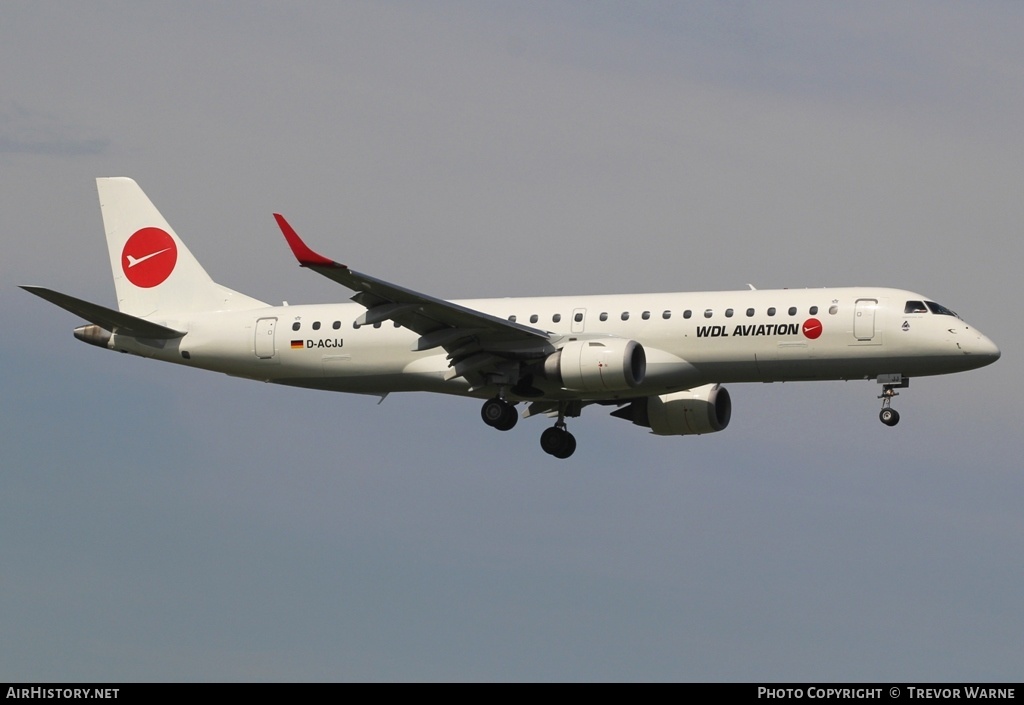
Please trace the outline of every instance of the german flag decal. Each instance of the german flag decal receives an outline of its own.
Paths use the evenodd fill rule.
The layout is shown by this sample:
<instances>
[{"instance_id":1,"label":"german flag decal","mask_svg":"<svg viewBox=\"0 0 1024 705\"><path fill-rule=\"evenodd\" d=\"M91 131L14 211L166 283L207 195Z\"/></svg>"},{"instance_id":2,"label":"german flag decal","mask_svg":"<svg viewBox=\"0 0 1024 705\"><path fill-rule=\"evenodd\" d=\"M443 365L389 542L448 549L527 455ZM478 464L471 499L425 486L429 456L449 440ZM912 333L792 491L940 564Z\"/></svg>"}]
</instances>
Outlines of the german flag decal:
<instances>
[{"instance_id":1,"label":"german flag decal","mask_svg":"<svg viewBox=\"0 0 1024 705\"><path fill-rule=\"evenodd\" d=\"M304 349L304 340L291 340L290 345L291 349Z\"/></svg>"}]
</instances>

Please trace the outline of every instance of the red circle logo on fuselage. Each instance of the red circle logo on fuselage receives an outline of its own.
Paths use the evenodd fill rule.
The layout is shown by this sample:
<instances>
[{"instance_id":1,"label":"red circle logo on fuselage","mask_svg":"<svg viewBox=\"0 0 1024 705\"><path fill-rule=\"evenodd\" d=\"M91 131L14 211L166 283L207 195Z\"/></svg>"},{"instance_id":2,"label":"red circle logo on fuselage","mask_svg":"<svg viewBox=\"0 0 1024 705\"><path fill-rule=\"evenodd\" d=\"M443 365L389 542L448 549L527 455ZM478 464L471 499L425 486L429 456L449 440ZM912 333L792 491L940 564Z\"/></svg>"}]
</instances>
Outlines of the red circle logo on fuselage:
<instances>
[{"instance_id":1,"label":"red circle logo on fuselage","mask_svg":"<svg viewBox=\"0 0 1024 705\"><path fill-rule=\"evenodd\" d=\"M176 264L177 250L173 238L164 230L154 227L146 227L135 232L126 242L122 252L121 260L123 273L131 283L140 288L152 288L164 282L171 274Z\"/></svg>"},{"instance_id":2,"label":"red circle logo on fuselage","mask_svg":"<svg viewBox=\"0 0 1024 705\"><path fill-rule=\"evenodd\" d=\"M823 325L817 318L809 318L802 325L802 333L809 339L817 339L821 334L823 330Z\"/></svg>"}]
</instances>

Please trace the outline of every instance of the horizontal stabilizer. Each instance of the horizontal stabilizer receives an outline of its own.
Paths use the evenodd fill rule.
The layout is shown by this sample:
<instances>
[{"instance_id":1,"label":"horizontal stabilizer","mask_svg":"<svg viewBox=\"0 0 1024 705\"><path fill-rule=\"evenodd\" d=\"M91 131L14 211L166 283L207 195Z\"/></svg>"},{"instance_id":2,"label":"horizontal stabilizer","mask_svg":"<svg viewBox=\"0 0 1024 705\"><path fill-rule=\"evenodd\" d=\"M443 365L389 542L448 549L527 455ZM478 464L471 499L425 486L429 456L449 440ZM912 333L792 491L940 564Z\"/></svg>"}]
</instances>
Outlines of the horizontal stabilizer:
<instances>
[{"instance_id":1,"label":"horizontal stabilizer","mask_svg":"<svg viewBox=\"0 0 1024 705\"><path fill-rule=\"evenodd\" d=\"M185 333L124 313L117 311L42 287L32 286L20 286L25 290L118 335L126 335L139 338L158 339L174 339L183 337Z\"/></svg>"}]
</instances>

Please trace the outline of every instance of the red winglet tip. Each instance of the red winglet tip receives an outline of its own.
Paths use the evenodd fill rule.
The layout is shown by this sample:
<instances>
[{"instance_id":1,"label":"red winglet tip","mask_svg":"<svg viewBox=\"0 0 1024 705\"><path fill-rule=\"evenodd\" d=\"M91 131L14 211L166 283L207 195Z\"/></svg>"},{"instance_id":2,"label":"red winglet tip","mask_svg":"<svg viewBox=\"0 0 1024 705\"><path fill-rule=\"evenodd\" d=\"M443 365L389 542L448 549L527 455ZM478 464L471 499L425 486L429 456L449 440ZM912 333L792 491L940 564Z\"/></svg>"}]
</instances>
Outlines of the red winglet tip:
<instances>
[{"instance_id":1,"label":"red winglet tip","mask_svg":"<svg viewBox=\"0 0 1024 705\"><path fill-rule=\"evenodd\" d=\"M275 213L274 216L290 248L301 266L328 266L345 267L315 252L306 245L282 215Z\"/></svg>"}]
</instances>

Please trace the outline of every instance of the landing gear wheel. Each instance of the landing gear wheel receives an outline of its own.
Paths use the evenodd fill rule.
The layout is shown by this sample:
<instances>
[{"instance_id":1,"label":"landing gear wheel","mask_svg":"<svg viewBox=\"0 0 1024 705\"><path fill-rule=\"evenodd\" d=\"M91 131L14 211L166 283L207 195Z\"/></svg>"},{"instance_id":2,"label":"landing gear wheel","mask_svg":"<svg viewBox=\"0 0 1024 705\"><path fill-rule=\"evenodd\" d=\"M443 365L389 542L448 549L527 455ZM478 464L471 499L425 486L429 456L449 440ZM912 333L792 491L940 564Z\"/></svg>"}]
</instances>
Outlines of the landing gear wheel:
<instances>
[{"instance_id":1,"label":"landing gear wheel","mask_svg":"<svg viewBox=\"0 0 1024 705\"><path fill-rule=\"evenodd\" d=\"M484 403L481 409L481 416L484 422L488 425L502 431L506 431L512 429L516 424L519 417L514 405L507 401L497 398L492 398Z\"/></svg>"},{"instance_id":2,"label":"landing gear wheel","mask_svg":"<svg viewBox=\"0 0 1024 705\"><path fill-rule=\"evenodd\" d=\"M896 410L887 407L881 410L879 416L881 422L886 425L891 427L896 425L900 419L900 415Z\"/></svg>"},{"instance_id":3,"label":"landing gear wheel","mask_svg":"<svg viewBox=\"0 0 1024 705\"><path fill-rule=\"evenodd\" d=\"M553 453L554 457L561 459L567 459L575 452L577 444L575 437L567 431L563 431L564 437L562 446L558 452Z\"/></svg>"},{"instance_id":4,"label":"landing gear wheel","mask_svg":"<svg viewBox=\"0 0 1024 705\"><path fill-rule=\"evenodd\" d=\"M562 459L570 457L576 449L576 441L573 435L563 428L555 426L547 429L542 433L540 441L542 449L547 453L557 458Z\"/></svg>"},{"instance_id":5,"label":"landing gear wheel","mask_svg":"<svg viewBox=\"0 0 1024 705\"><path fill-rule=\"evenodd\" d=\"M543 451L548 454L553 455L561 448L562 442L562 433L561 429L551 427L542 432L540 443Z\"/></svg>"}]
</instances>

